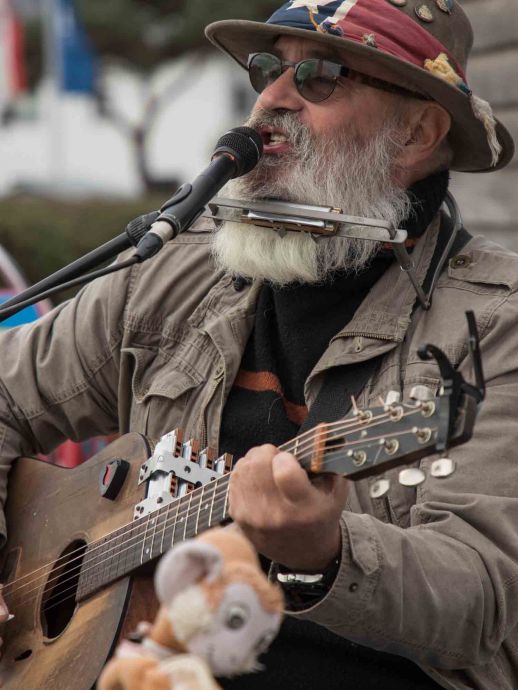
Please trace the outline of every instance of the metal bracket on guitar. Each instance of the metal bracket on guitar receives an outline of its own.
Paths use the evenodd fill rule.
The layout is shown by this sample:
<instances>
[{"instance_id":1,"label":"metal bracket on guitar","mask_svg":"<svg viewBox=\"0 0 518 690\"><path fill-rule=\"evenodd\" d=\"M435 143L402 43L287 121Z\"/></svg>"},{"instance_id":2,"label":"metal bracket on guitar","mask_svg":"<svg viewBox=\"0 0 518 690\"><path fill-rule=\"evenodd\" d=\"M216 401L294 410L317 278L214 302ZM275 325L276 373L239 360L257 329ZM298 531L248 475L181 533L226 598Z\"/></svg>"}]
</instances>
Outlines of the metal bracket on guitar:
<instances>
[{"instance_id":1,"label":"metal bracket on guitar","mask_svg":"<svg viewBox=\"0 0 518 690\"><path fill-rule=\"evenodd\" d=\"M209 484L230 471L232 466L232 458L228 453L216 458L212 449L206 448L200 451L198 441L191 439L182 443L183 433L177 429L163 436L157 444L153 454L141 467L139 475L139 485L148 482L148 489L146 498L135 506L134 519L138 519L152 512L173 502L178 498L186 495L195 488Z\"/></svg>"},{"instance_id":2,"label":"metal bracket on guitar","mask_svg":"<svg viewBox=\"0 0 518 690\"><path fill-rule=\"evenodd\" d=\"M191 440L183 444L179 455L176 448L177 440L177 432L175 431L163 436L157 445L154 453L141 468L139 475L139 485L148 480L157 473L173 474L180 479L199 485L215 480L220 474L208 468L205 462L200 464L192 460L197 453L196 442Z\"/></svg>"},{"instance_id":3,"label":"metal bracket on guitar","mask_svg":"<svg viewBox=\"0 0 518 690\"><path fill-rule=\"evenodd\" d=\"M455 369L443 351L434 345L427 344L419 348L418 355L423 360L435 359L439 367L443 383L440 399L440 418L436 446L438 452L443 456L447 455L451 435L453 431L456 419L456 412L459 406L459 402L462 395L468 395L474 398L478 404L485 398L485 386L480 351L480 341L473 311L467 311L466 315L469 334L467 343L469 353L475 373L475 385L471 384L465 381L461 374Z\"/></svg>"}]
</instances>

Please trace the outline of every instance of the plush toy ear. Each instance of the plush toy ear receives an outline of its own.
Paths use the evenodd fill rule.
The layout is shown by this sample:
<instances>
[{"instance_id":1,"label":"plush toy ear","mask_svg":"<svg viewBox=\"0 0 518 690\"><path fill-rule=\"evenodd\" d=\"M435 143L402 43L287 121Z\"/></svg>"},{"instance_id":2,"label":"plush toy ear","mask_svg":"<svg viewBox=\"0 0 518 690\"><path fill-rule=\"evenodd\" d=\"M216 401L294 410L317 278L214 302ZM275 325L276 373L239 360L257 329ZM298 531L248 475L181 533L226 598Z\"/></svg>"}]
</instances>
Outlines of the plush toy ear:
<instances>
[{"instance_id":1,"label":"plush toy ear","mask_svg":"<svg viewBox=\"0 0 518 690\"><path fill-rule=\"evenodd\" d=\"M155 589L160 602L168 605L176 595L203 578L213 582L221 573L223 568L223 557L219 550L210 544L194 541L188 541L180 544L172 549L163 557L158 566L155 575Z\"/></svg>"}]
</instances>

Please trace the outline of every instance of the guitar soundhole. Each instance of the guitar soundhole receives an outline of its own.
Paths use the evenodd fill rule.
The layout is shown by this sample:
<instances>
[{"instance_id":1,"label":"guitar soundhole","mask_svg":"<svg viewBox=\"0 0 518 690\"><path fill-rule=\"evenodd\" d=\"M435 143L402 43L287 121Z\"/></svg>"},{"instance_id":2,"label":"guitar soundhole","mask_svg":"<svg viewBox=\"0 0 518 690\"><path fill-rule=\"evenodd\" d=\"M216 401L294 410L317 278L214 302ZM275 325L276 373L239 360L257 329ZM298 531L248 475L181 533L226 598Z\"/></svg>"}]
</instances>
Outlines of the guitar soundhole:
<instances>
[{"instance_id":1,"label":"guitar soundhole","mask_svg":"<svg viewBox=\"0 0 518 690\"><path fill-rule=\"evenodd\" d=\"M52 639L60 635L66 627L73 616L76 606L76 596L80 572L86 546L84 541L77 540L69 545L61 554L49 576L44 593L42 604L42 628L47 638Z\"/></svg>"},{"instance_id":2,"label":"guitar soundhole","mask_svg":"<svg viewBox=\"0 0 518 690\"><path fill-rule=\"evenodd\" d=\"M32 651L33 650L29 649L21 653L13 660L17 662L25 660L31 657L32 655Z\"/></svg>"}]
</instances>

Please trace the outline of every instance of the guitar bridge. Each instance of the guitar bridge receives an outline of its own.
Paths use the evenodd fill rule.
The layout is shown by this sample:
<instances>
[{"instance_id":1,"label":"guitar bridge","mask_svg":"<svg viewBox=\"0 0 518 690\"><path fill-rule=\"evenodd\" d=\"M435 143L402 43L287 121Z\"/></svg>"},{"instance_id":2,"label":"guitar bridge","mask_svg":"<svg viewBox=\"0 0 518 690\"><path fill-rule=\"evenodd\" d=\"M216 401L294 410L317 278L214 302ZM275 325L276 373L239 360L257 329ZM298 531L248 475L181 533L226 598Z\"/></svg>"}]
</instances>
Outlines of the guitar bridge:
<instances>
[{"instance_id":1,"label":"guitar bridge","mask_svg":"<svg viewBox=\"0 0 518 690\"><path fill-rule=\"evenodd\" d=\"M232 467L232 457L229 453L216 458L213 449L207 448L199 451L199 441L192 439L182 443L183 435L182 430L176 429L162 437L156 446L153 455L142 465L139 475L139 485L148 482L148 489L146 498L135 506L134 513L134 519L140 518L173 502L180 497L188 494L195 489L209 484L231 471Z\"/></svg>"}]
</instances>

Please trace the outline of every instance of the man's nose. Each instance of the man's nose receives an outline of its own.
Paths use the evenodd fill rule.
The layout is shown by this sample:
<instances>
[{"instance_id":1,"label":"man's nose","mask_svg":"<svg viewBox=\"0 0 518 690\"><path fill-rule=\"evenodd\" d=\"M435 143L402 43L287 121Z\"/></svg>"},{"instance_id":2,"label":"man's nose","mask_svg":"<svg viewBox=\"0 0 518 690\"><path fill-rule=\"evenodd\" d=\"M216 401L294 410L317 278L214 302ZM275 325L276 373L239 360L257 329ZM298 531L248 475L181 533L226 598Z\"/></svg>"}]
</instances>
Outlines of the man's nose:
<instances>
[{"instance_id":1,"label":"man's nose","mask_svg":"<svg viewBox=\"0 0 518 690\"><path fill-rule=\"evenodd\" d=\"M279 77L266 87L257 100L257 106L263 109L272 111L280 109L294 111L300 110L303 106L304 100L297 91L294 81L294 72L293 68L287 68Z\"/></svg>"}]
</instances>

